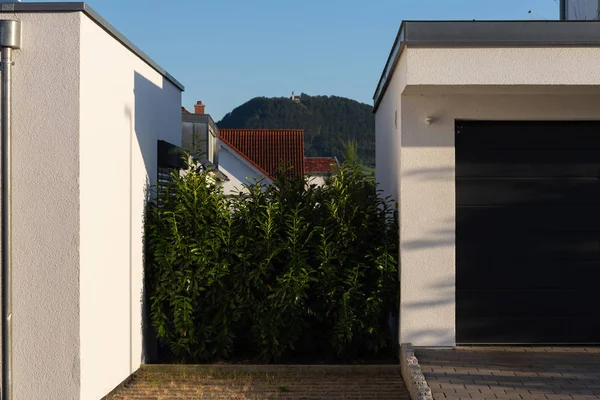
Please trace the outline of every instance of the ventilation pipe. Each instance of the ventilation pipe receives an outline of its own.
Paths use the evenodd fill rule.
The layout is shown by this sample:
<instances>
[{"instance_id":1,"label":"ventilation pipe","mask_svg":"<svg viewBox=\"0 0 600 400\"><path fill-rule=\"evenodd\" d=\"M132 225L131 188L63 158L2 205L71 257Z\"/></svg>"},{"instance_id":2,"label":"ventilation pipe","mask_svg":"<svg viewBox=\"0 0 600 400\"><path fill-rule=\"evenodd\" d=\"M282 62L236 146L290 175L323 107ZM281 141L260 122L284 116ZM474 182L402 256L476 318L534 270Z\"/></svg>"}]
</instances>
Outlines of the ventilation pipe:
<instances>
[{"instance_id":1,"label":"ventilation pipe","mask_svg":"<svg viewBox=\"0 0 600 400\"><path fill-rule=\"evenodd\" d=\"M2 400L13 400L12 375L13 371L12 364L12 236L11 209L12 205L11 174L11 136L12 132L11 121L11 91L12 87L11 80L12 64L12 50L21 48L21 22L13 20L1 20L0 25L0 64L1 82L0 96L1 166L1 232L2 236L1 247L2 309Z\"/></svg>"}]
</instances>

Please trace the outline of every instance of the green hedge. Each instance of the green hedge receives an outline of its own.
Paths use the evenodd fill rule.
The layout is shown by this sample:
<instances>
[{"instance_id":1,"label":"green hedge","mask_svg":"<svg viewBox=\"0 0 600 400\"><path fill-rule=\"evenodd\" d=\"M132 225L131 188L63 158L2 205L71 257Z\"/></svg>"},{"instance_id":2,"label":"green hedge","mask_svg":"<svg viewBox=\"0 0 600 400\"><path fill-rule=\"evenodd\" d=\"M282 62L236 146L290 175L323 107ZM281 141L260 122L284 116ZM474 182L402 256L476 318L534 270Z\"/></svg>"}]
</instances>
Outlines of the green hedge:
<instances>
[{"instance_id":1,"label":"green hedge","mask_svg":"<svg viewBox=\"0 0 600 400\"><path fill-rule=\"evenodd\" d=\"M146 233L146 280L151 320L160 340L178 360L190 362L201 362L239 358L272 361L304 355L317 359L332 357L345 360L378 355L384 348L389 355L392 341L387 317L397 309L398 299L397 254L398 250L396 213L390 200L379 196L373 179L350 157L322 188L308 185L305 179L282 174L273 187L259 183L246 186L247 196L226 197L206 172L192 172L182 176L174 173L172 185L158 193L155 201L148 205Z\"/></svg>"}]
</instances>

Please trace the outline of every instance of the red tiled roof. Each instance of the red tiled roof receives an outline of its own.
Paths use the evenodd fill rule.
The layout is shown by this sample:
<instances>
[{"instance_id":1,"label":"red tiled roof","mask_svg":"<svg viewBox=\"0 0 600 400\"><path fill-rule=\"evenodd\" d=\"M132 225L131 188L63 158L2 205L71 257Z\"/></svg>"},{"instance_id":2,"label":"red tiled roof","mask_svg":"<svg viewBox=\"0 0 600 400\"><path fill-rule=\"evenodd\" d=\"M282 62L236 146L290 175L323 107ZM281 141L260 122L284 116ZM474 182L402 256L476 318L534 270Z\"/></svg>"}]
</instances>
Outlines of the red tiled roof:
<instances>
[{"instance_id":1,"label":"red tiled roof","mask_svg":"<svg viewBox=\"0 0 600 400\"><path fill-rule=\"evenodd\" d=\"M224 138L220 136L219 140L229 147L233 151L248 162L250 164L266 176L269 177L269 174L261 167L249 158Z\"/></svg>"},{"instance_id":2,"label":"red tiled roof","mask_svg":"<svg viewBox=\"0 0 600 400\"><path fill-rule=\"evenodd\" d=\"M307 174L316 173L328 173L337 170L339 167L337 159L334 157L307 157L304 159L305 171Z\"/></svg>"},{"instance_id":3,"label":"red tiled roof","mask_svg":"<svg viewBox=\"0 0 600 400\"><path fill-rule=\"evenodd\" d=\"M219 138L235 149L248 160L267 173L268 177L273 177L280 167L290 168L294 174L303 173L304 169L304 130L262 129L219 129Z\"/></svg>"},{"instance_id":4,"label":"red tiled roof","mask_svg":"<svg viewBox=\"0 0 600 400\"><path fill-rule=\"evenodd\" d=\"M182 114L191 114L186 108L182 106L181 109L182 107Z\"/></svg>"}]
</instances>

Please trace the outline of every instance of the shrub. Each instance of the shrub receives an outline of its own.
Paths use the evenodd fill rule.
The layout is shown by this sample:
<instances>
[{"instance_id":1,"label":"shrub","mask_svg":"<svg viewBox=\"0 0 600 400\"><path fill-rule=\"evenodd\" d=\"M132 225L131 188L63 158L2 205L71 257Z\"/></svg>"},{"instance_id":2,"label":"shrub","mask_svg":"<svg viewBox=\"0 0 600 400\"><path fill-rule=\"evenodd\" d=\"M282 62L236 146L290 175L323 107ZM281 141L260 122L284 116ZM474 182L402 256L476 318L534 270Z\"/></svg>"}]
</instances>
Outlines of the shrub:
<instances>
[{"instance_id":1,"label":"shrub","mask_svg":"<svg viewBox=\"0 0 600 400\"><path fill-rule=\"evenodd\" d=\"M301 354L311 354L322 359L325 354L344 359L375 355L392 342L387 324L389 312L395 312L398 302L397 259L398 251L396 214L391 201L380 197L373 179L365 174L361 165L351 155L330 178L324 187L310 186L306 178L281 173L273 186L266 186L259 182L245 186L245 196L226 197L206 172L192 171L184 175L174 173L170 184L156 194L156 199L148 205L146 234L147 238L146 284L150 298L151 320L159 338L175 356L185 361L199 362L241 357L272 361Z\"/></svg>"}]
</instances>

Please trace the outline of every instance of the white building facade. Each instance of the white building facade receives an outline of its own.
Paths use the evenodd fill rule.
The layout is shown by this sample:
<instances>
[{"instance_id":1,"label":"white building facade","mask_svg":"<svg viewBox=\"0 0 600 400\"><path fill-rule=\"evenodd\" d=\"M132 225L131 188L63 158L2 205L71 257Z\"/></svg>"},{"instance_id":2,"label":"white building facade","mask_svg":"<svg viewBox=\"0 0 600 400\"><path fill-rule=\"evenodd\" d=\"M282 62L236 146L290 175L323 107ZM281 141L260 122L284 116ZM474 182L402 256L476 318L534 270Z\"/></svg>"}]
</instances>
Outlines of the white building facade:
<instances>
[{"instance_id":1,"label":"white building facade","mask_svg":"<svg viewBox=\"0 0 600 400\"><path fill-rule=\"evenodd\" d=\"M246 193L245 185L251 185L259 181L266 186L272 185L273 181L264 170L250 160L243 154L233 146L221 139L219 142L219 170L227 176L228 180L223 182L223 192L227 195L236 195Z\"/></svg>"},{"instance_id":2,"label":"white building facade","mask_svg":"<svg viewBox=\"0 0 600 400\"><path fill-rule=\"evenodd\" d=\"M181 145L181 84L145 55L84 3L4 3L0 18L21 20L23 28L23 48L14 52L13 91L13 321L14 352L13 391L15 400L44 399L77 399L96 400L106 395L137 369L144 360L142 339L143 253L143 213L149 185L155 183L157 174L157 141L161 139L177 145Z\"/></svg>"},{"instance_id":3,"label":"white building facade","mask_svg":"<svg viewBox=\"0 0 600 400\"><path fill-rule=\"evenodd\" d=\"M522 343L597 343L600 319L586 282L597 282L598 270L589 266L600 260L600 249L595 244L595 208L598 167L596 159L596 132L600 116L600 22L500 22L403 22L375 94L377 178L383 192L399 201L400 241L400 343L412 342L416 346L453 346L457 344Z\"/></svg>"}]
</instances>

